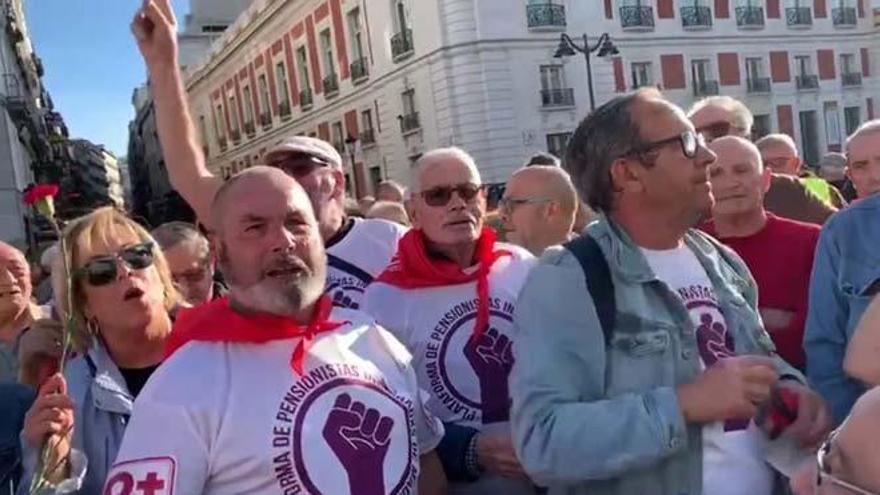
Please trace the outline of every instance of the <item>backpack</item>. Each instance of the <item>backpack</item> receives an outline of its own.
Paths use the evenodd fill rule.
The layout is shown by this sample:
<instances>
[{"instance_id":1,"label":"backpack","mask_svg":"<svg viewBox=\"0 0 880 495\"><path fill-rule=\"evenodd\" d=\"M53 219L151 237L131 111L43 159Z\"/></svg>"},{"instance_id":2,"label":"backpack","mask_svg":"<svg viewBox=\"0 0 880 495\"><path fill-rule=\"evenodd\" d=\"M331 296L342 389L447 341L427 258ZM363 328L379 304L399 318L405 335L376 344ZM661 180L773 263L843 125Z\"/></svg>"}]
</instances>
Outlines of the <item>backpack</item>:
<instances>
[{"instance_id":1,"label":"backpack","mask_svg":"<svg viewBox=\"0 0 880 495\"><path fill-rule=\"evenodd\" d=\"M577 238L564 244L563 247L570 251L580 264L585 276L587 288L593 302L606 344L609 345L613 336L616 314L616 304L613 284L608 263L600 247L595 239L588 234L583 234Z\"/></svg>"}]
</instances>

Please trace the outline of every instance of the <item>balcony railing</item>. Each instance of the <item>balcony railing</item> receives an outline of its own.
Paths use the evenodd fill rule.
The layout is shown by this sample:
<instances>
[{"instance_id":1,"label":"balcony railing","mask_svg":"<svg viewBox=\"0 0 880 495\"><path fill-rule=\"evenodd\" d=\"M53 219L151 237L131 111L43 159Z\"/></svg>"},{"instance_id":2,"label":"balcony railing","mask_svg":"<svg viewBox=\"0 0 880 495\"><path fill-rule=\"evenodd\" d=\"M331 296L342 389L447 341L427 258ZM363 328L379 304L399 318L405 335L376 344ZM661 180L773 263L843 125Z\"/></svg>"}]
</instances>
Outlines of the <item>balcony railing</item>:
<instances>
[{"instance_id":1,"label":"balcony railing","mask_svg":"<svg viewBox=\"0 0 880 495\"><path fill-rule=\"evenodd\" d=\"M338 76L334 73L332 73L323 78L323 86L325 97L330 97L334 96L339 93L339 89Z\"/></svg>"},{"instance_id":2,"label":"balcony railing","mask_svg":"<svg viewBox=\"0 0 880 495\"><path fill-rule=\"evenodd\" d=\"M402 134L407 134L419 129L420 125L419 115L417 111L400 117L400 124Z\"/></svg>"},{"instance_id":3,"label":"balcony railing","mask_svg":"<svg viewBox=\"0 0 880 495\"><path fill-rule=\"evenodd\" d=\"M623 28L635 29L654 28L654 22L653 7L649 6L622 6L620 9L621 24Z\"/></svg>"},{"instance_id":4,"label":"balcony railing","mask_svg":"<svg viewBox=\"0 0 880 495\"><path fill-rule=\"evenodd\" d=\"M240 142L241 138L241 134L240 130L236 129L230 132L230 138L233 144Z\"/></svg>"},{"instance_id":5,"label":"balcony railing","mask_svg":"<svg viewBox=\"0 0 880 495\"><path fill-rule=\"evenodd\" d=\"M218 139L218 145L221 151L225 151L227 149L228 143L226 138L225 137L221 137L219 138Z\"/></svg>"},{"instance_id":6,"label":"balcony railing","mask_svg":"<svg viewBox=\"0 0 880 495\"><path fill-rule=\"evenodd\" d=\"M299 92L300 105L304 109L310 108L313 104L313 95L311 89L305 89Z\"/></svg>"},{"instance_id":7,"label":"balcony railing","mask_svg":"<svg viewBox=\"0 0 880 495\"><path fill-rule=\"evenodd\" d=\"M414 50L414 46L412 34L412 29L405 29L391 37L392 56L394 61L398 61L412 54Z\"/></svg>"},{"instance_id":8,"label":"balcony railing","mask_svg":"<svg viewBox=\"0 0 880 495\"><path fill-rule=\"evenodd\" d=\"M272 118L270 113L266 112L267 113L262 113L260 116L260 122L261 126L265 129L270 128L272 125Z\"/></svg>"},{"instance_id":9,"label":"balcony railing","mask_svg":"<svg viewBox=\"0 0 880 495\"><path fill-rule=\"evenodd\" d=\"M748 93L769 93L771 90L771 81L769 77L760 77L758 78L751 78L747 79L747 89Z\"/></svg>"},{"instance_id":10,"label":"balcony railing","mask_svg":"<svg viewBox=\"0 0 880 495\"><path fill-rule=\"evenodd\" d=\"M834 26L855 26L857 23L857 12L855 8L851 7L832 8L832 17Z\"/></svg>"},{"instance_id":11,"label":"balcony railing","mask_svg":"<svg viewBox=\"0 0 880 495\"><path fill-rule=\"evenodd\" d=\"M249 121L244 124L244 130L245 134L249 137L253 137L256 133L256 127L253 121Z\"/></svg>"},{"instance_id":12,"label":"balcony railing","mask_svg":"<svg viewBox=\"0 0 880 495\"><path fill-rule=\"evenodd\" d=\"M862 74L857 72L851 72L849 73L844 73L841 75L842 85L846 87L853 87L862 85Z\"/></svg>"},{"instance_id":13,"label":"balcony railing","mask_svg":"<svg viewBox=\"0 0 880 495\"><path fill-rule=\"evenodd\" d=\"M718 81L710 80L704 80L700 81L694 81L693 85L694 91L695 96L713 96L719 94L719 88Z\"/></svg>"},{"instance_id":14,"label":"balcony railing","mask_svg":"<svg viewBox=\"0 0 880 495\"><path fill-rule=\"evenodd\" d=\"M812 26L812 18L811 9L808 7L791 7L786 9L786 18L788 26Z\"/></svg>"},{"instance_id":15,"label":"balcony railing","mask_svg":"<svg viewBox=\"0 0 880 495\"><path fill-rule=\"evenodd\" d=\"M353 82L359 82L369 77L368 62L364 56L353 61L350 65L351 76Z\"/></svg>"},{"instance_id":16,"label":"balcony railing","mask_svg":"<svg viewBox=\"0 0 880 495\"><path fill-rule=\"evenodd\" d=\"M571 107L575 105L574 98L574 90L571 88L564 88L560 89L545 89L541 91L542 107Z\"/></svg>"},{"instance_id":17,"label":"balcony railing","mask_svg":"<svg viewBox=\"0 0 880 495\"><path fill-rule=\"evenodd\" d=\"M680 10L683 28L691 28L712 27L712 12L710 7L704 6L683 6Z\"/></svg>"},{"instance_id":18,"label":"balcony railing","mask_svg":"<svg viewBox=\"0 0 880 495\"><path fill-rule=\"evenodd\" d=\"M545 4L535 4L527 5L527 20L529 28L562 27L563 29L566 25L566 15L564 5L547 3Z\"/></svg>"},{"instance_id":19,"label":"balcony railing","mask_svg":"<svg viewBox=\"0 0 880 495\"><path fill-rule=\"evenodd\" d=\"M366 129L360 132L360 138L362 145L368 145L373 144L376 142L375 138L375 134L373 129Z\"/></svg>"},{"instance_id":20,"label":"balcony railing","mask_svg":"<svg viewBox=\"0 0 880 495\"><path fill-rule=\"evenodd\" d=\"M817 75L800 75L796 77L796 85L797 89L802 90L818 89L819 85Z\"/></svg>"},{"instance_id":21,"label":"balcony railing","mask_svg":"<svg viewBox=\"0 0 880 495\"><path fill-rule=\"evenodd\" d=\"M736 13L737 25L740 27L763 27L765 23L764 11L763 7L749 6L744 7L736 7Z\"/></svg>"},{"instance_id":22,"label":"balcony railing","mask_svg":"<svg viewBox=\"0 0 880 495\"><path fill-rule=\"evenodd\" d=\"M291 106L289 101L281 101L278 106L279 115L283 118L289 117L291 114Z\"/></svg>"}]
</instances>

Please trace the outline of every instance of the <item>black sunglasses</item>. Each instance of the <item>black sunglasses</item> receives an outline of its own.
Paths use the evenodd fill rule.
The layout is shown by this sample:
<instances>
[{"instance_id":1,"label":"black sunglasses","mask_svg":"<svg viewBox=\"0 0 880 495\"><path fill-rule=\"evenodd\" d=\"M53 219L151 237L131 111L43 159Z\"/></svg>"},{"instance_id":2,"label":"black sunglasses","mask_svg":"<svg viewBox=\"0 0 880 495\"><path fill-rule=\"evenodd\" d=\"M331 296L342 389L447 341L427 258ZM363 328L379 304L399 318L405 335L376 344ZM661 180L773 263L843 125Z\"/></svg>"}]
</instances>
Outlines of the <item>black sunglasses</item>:
<instances>
[{"instance_id":1,"label":"black sunglasses","mask_svg":"<svg viewBox=\"0 0 880 495\"><path fill-rule=\"evenodd\" d=\"M419 194L429 206L436 207L446 206L452 198L453 193L457 193L460 198L466 202L472 201L483 189L483 185L479 185L470 183L465 183L452 186L439 186L420 192Z\"/></svg>"},{"instance_id":2,"label":"black sunglasses","mask_svg":"<svg viewBox=\"0 0 880 495\"><path fill-rule=\"evenodd\" d=\"M735 126L727 121L721 121L719 122L715 122L704 126L697 129L697 133L704 135L708 141L712 141L716 139L730 135L742 135L745 131L745 129Z\"/></svg>"},{"instance_id":3,"label":"black sunglasses","mask_svg":"<svg viewBox=\"0 0 880 495\"><path fill-rule=\"evenodd\" d=\"M688 158L694 158L700 146L706 148L706 140L704 136L693 131L686 131L677 136L657 141L645 143L641 146L636 147L627 152L624 156L642 155L650 152L658 148L675 142L679 142L683 155Z\"/></svg>"},{"instance_id":4,"label":"black sunglasses","mask_svg":"<svg viewBox=\"0 0 880 495\"><path fill-rule=\"evenodd\" d=\"M77 271L77 275L85 279L89 285L97 287L109 284L116 280L118 276L118 268L117 259L122 260L131 270L142 270L152 265L154 260L153 243L146 242L122 249L117 254L92 259Z\"/></svg>"}]
</instances>

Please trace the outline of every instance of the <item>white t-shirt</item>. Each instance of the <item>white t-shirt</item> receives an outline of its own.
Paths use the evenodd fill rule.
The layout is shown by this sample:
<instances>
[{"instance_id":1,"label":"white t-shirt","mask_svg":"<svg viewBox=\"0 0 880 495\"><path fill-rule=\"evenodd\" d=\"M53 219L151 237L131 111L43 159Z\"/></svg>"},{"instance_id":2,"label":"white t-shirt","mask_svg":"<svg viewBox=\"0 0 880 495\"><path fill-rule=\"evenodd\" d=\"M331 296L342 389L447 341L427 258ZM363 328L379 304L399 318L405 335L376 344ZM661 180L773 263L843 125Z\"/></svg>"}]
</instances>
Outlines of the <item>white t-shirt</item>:
<instances>
[{"instance_id":1,"label":"white t-shirt","mask_svg":"<svg viewBox=\"0 0 880 495\"><path fill-rule=\"evenodd\" d=\"M478 306L476 281L458 285L404 290L378 281L368 288L364 301L364 309L376 318L379 323L395 335L412 352L420 386L431 394L427 409L442 420L484 431L510 431L508 425L510 401L508 386L508 376L513 363L512 346L514 340L512 320L517 297L530 269L534 266L535 258L523 248L498 242L495 249L508 251L513 255L500 258L493 266L489 275L489 327L479 345L467 346L474 332ZM529 484L485 476L479 482L467 484L452 484L450 493L459 494L510 495L534 492ZM492 417L484 419L484 407L490 407Z\"/></svg>"},{"instance_id":2,"label":"white t-shirt","mask_svg":"<svg viewBox=\"0 0 880 495\"><path fill-rule=\"evenodd\" d=\"M304 360L304 376L295 375L289 363L298 338L255 344L191 342L183 346L155 372L135 402L133 414L105 488L105 494L126 495L131 493L174 494L412 494L416 494L420 454L434 449L442 437L442 424L425 411L408 351L394 338L362 312L335 308L329 319L347 323L334 331L317 335Z\"/></svg>"},{"instance_id":3,"label":"white t-shirt","mask_svg":"<svg viewBox=\"0 0 880 495\"><path fill-rule=\"evenodd\" d=\"M366 288L389 264L391 259L397 251L399 239L407 232L406 228L397 224L379 219L367 219L353 218L353 226L342 238L327 247L328 265L326 292L331 298L335 307L359 309Z\"/></svg>"},{"instance_id":4,"label":"white t-shirt","mask_svg":"<svg viewBox=\"0 0 880 495\"><path fill-rule=\"evenodd\" d=\"M729 422L707 423L703 429L703 493L707 495L771 495L773 486L773 472L764 460L766 442L765 437L752 422ZM727 330L727 324L721 312L710 279L694 254L687 246L683 245L677 249L660 251L641 249L655 275L680 297L688 311L696 330L696 338L704 370L720 359L735 356L733 337Z\"/></svg>"}]
</instances>

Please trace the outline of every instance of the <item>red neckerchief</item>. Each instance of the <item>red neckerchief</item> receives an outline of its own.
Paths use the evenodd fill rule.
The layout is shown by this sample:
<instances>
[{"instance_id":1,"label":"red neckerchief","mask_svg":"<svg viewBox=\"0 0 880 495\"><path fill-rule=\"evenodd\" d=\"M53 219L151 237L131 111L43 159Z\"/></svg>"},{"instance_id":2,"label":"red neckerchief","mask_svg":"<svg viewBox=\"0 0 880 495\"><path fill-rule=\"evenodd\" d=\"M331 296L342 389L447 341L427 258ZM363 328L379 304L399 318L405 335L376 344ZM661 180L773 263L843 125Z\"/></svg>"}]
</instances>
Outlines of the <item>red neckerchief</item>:
<instances>
[{"instance_id":1,"label":"red neckerchief","mask_svg":"<svg viewBox=\"0 0 880 495\"><path fill-rule=\"evenodd\" d=\"M193 341L260 344L272 341L299 337L303 337L296 346L290 360L291 367L298 375L303 375L303 362L313 340L318 334L335 330L348 322L333 322L328 320L332 307L332 302L328 297L322 296L316 305L312 320L304 330L300 325L288 318L269 314L243 315L230 308L228 297L223 297L194 308L181 310L176 320L173 331L166 346L166 358L187 343Z\"/></svg>"},{"instance_id":2,"label":"red neckerchief","mask_svg":"<svg viewBox=\"0 0 880 495\"><path fill-rule=\"evenodd\" d=\"M429 257L424 235L420 230L412 229L400 239L397 252L387 269L375 280L404 289L412 289L463 284L477 280L478 311L476 324L472 338L477 340L488 326L489 316L489 308L488 299L489 295L488 276L491 268L499 258L512 254L506 250L495 251L496 233L490 228L483 228L476 247L475 256L480 268L469 273L464 271L460 266L452 261Z\"/></svg>"}]
</instances>

